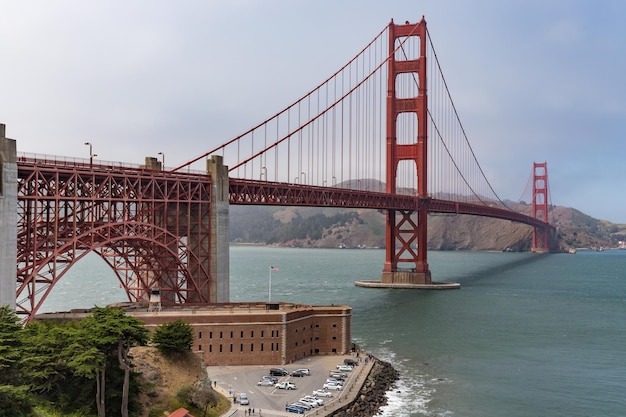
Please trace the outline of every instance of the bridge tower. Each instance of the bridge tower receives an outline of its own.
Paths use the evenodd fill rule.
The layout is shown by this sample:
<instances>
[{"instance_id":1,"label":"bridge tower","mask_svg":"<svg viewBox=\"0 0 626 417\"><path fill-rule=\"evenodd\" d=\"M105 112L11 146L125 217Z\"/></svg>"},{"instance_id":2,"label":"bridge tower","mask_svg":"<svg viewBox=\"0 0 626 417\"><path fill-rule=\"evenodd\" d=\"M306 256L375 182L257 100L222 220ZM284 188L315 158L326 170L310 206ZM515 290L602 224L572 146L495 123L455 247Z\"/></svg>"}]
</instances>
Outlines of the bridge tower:
<instances>
[{"instance_id":1,"label":"bridge tower","mask_svg":"<svg viewBox=\"0 0 626 417\"><path fill-rule=\"evenodd\" d=\"M548 222L548 183L547 162L539 163L535 162L533 165L533 176L532 203L533 217ZM533 232L532 245L531 250L534 252L549 252L548 241L549 228L540 228L534 227Z\"/></svg>"},{"instance_id":2,"label":"bridge tower","mask_svg":"<svg viewBox=\"0 0 626 417\"><path fill-rule=\"evenodd\" d=\"M17 165L16 140L5 138L5 125L0 123L0 306L8 305L13 310L16 306L16 274L14 265L17 258Z\"/></svg>"},{"instance_id":3,"label":"bridge tower","mask_svg":"<svg viewBox=\"0 0 626 417\"><path fill-rule=\"evenodd\" d=\"M386 179L386 193L397 194L396 179L400 161L414 161L417 177L417 195L422 198L427 197L427 105L426 70L426 22L424 18L417 24L396 25L392 20L389 25L389 46L386 127L387 144ZM382 283L391 285L398 284L431 284L431 275L427 260L427 209L425 205L416 205L416 210L388 210L386 220L386 258L382 274ZM397 130L398 116L405 112L410 118L413 114L417 120L417 138L403 138L402 143L398 143ZM397 97L397 77L402 74L410 74L418 83L417 96L405 98ZM395 49L402 43L411 37L419 37L419 57L406 59L405 55ZM404 263L407 267L398 267Z\"/></svg>"}]
</instances>

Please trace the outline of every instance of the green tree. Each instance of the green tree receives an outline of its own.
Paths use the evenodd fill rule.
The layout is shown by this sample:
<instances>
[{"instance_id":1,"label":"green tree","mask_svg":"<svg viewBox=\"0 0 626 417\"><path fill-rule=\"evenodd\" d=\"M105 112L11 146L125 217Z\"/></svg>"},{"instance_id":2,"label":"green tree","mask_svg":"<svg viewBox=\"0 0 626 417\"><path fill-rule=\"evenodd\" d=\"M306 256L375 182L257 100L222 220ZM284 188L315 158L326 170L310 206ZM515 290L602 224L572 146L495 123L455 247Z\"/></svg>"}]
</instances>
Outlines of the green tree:
<instances>
[{"instance_id":1,"label":"green tree","mask_svg":"<svg viewBox=\"0 0 626 417\"><path fill-rule=\"evenodd\" d=\"M179 319L172 322L163 324L157 327L152 337L152 341L160 352L165 355L176 353L190 352L193 341L193 329L189 324L180 319Z\"/></svg>"},{"instance_id":2,"label":"green tree","mask_svg":"<svg viewBox=\"0 0 626 417\"><path fill-rule=\"evenodd\" d=\"M19 365L21 357L21 335L23 331L20 321L16 313L7 306L0 306L0 416L26 416L30 415L31 405L28 393L28 387L22 384L23 380Z\"/></svg>"},{"instance_id":3,"label":"green tree","mask_svg":"<svg viewBox=\"0 0 626 417\"><path fill-rule=\"evenodd\" d=\"M78 374L95 379L96 385L96 405L98 416L102 417L106 415L105 399L106 395L105 383L108 358L117 356L118 363L124 372L124 378L122 391L121 410L122 417L128 417L128 398L131 364L128 354L131 347L135 345L144 345L148 339L148 331L138 319L126 315L122 309L95 307L92 313L81 322L80 330L81 338L73 343L68 348L68 353L74 353L69 364Z\"/></svg>"},{"instance_id":4,"label":"green tree","mask_svg":"<svg viewBox=\"0 0 626 417\"><path fill-rule=\"evenodd\" d=\"M21 369L28 383L31 392L45 399L56 407L65 410L69 413L76 410L77 404L85 411L91 407L92 391L93 386L90 379L83 375L77 373L69 366L74 350L70 351L66 348L73 344L80 344L82 340L82 335L79 331L79 321L36 320L27 324L24 329L23 336Z\"/></svg>"},{"instance_id":5,"label":"green tree","mask_svg":"<svg viewBox=\"0 0 626 417\"><path fill-rule=\"evenodd\" d=\"M32 415L32 407L28 392L28 387L24 386L0 385L0 417L27 417Z\"/></svg>"},{"instance_id":6,"label":"green tree","mask_svg":"<svg viewBox=\"0 0 626 417\"><path fill-rule=\"evenodd\" d=\"M32 391L40 393L48 393L53 391L60 385L64 383L67 370L67 365L63 370L64 364L63 360L59 360L59 354L67 344L67 340L61 327L57 322L48 320L44 321L33 321L27 324L24 329L22 350L24 359L22 362L22 370L27 376Z\"/></svg>"},{"instance_id":7,"label":"green tree","mask_svg":"<svg viewBox=\"0 0 626 417\"><path fill-rule=\"evenodd\" d=\"M0 306L0 384L14 384L19 370L20 349L21 343L20 334L22 330L17 314L7 306Z\"/></svg>"}]
</instances>

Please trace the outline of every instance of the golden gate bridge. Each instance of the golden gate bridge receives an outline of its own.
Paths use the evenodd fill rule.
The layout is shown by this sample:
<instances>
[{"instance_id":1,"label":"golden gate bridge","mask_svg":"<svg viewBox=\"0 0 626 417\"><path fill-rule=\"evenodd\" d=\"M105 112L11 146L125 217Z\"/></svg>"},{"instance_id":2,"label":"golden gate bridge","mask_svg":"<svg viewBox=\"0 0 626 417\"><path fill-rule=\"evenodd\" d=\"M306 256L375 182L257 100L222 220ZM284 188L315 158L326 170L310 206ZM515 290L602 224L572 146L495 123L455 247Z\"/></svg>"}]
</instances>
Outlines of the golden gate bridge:
<instances>
[{"instance_id":1,"label":"golden gate bridge","mask_svg":"<svg viewBox=\"0 0 626 417\"><path fill-rule=\"evenodd\" d=\"M306 206L377 209L386 213L385 260L379 286L427 288L434 285L427 259L427 226L429 213L448 213L492 217L527 224L533 229L532 251L548 252L549 234L554 228L548 223L548 183L546 162L533 164L532 216L510 209L492 188L475 156L452 99L423 17L419 23L389 24L348 63L294 103L240 135L176 167L168 168L151 156L141 165L16 153L15 141L6 138L2 128L2 149L3 181L17 181L17 194L13 197L5 184L2 209L8 213L13 198L18 223L15 232L17 274L9 278L16 287L15 310L31 320L56 283L70 267L92 251L101 256L115 272L130 302L147 302L152 290L158 287L163 304L228 302L228 207L232 204ZM11 175L12 163L17 173Z\"/></svg>"}]
</instances>

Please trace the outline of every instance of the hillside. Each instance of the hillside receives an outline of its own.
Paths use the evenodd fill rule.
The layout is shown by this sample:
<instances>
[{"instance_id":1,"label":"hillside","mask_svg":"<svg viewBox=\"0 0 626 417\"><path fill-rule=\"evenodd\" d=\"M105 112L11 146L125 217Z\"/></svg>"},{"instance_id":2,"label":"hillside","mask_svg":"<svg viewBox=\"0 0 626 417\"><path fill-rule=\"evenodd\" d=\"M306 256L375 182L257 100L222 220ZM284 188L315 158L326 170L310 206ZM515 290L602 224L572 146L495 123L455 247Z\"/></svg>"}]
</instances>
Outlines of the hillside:
<instances>
[{"instance_id":1,"label":"hillside","mask_svg":"<svg viewBox=\"0 0 626 417\"><path fill-rule=\"evenodd\" d=\"M231 206L230 238L232 243L249 243L293 247L338 248L385 247L385 215L374 210L315 208ZM498 250L527 251L531 248L532 229L528 226L503 220L464 215L434 215L429 215L429 250ZM573 208L553 206L549 214L551 221L557 228L556 239L550 243L553 250L566 250L570 248L616 247L619 241L626 241L626 225L595 219ZM513 209L531 215L531 205L508 203Z\"/></svg>"},{"instance_id":2,"label":"hillside","mask_svg":"<svg viewBox=\"0 0 626 417\"><path fill-rule=\"evenodd\" d=\"M192 354L174 359L167 358L160 354L155 347L133 347L130 352L136 371L139 375L144 387L144 391L140 397L143 410L142 417L148 417L152 409L159 409L173 411L179 407L175 403L176 395L181 388L195 385L200 381L204 381L207 377L200 358Z\"/></svg>"}]
</instances>

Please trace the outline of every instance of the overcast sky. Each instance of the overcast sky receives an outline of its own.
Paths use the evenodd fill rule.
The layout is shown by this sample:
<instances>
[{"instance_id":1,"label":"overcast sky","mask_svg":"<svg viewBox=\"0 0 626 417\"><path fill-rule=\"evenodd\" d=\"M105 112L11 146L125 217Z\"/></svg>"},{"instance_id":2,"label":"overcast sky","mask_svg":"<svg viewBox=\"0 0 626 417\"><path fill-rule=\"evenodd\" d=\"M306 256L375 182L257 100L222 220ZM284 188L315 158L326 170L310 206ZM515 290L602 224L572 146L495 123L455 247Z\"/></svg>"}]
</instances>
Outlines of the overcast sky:
<instances>
[{"instance_id":1,"label":"overcast sky","mask_svg":"<svg viewBox=\"0 0 626 417\"><path fill-rule=\"evenodd\" d=\"M18 151L88 158L89 150L83 143L90 140L99 159L140 164L147 157L164 152L167 166L176 166L234 137L286 107L326 79L372 40L392 20L417 22L424 14L434 46L469 140L489 180L500 197L517 201L526 184L534 162L548 161L550 203L576 208L593 217L626 224L626 1L523 0L393 1L284 0L164 1L8 1L0 4L0 123L5 123L7 136L17 140Z\"/></svg>"}]
</instances>

